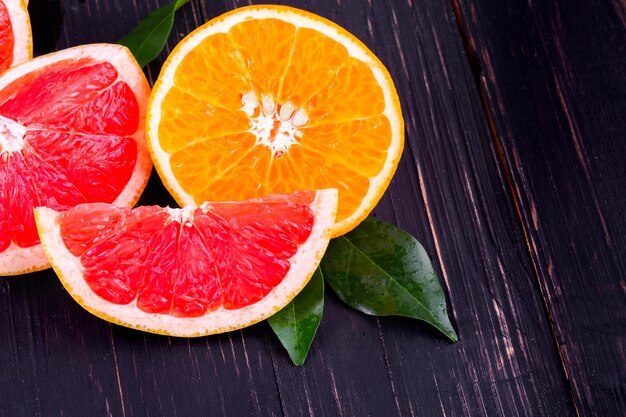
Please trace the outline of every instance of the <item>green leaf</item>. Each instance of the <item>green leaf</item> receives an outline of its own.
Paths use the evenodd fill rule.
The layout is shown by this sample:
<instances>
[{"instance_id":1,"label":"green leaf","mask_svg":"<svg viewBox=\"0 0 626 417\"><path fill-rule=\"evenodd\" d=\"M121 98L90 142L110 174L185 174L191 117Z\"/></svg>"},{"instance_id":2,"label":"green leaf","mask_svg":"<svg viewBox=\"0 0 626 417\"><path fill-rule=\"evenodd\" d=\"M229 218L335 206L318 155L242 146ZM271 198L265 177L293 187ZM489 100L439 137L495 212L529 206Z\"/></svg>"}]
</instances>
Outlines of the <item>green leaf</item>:
<instances>
[{"instance_id":1,"label":"green leaf","mask_svg":"<svg viewBox=\"0 0 626 417\"><path fill-rule=\"evenodd\" d=\"M307 356L310 347L322 317L324 301L324 278L320 269L318 268L305 288L285 307L267 320L273 330L288 353L294 365L299 366L303 364Z\"/></svg>"},{"instance_id":2,"label":"green leaf","mask_svg":"<svg viewBox=\"0 0 626 417\"><path fill-rule=\"evenodd\" d=\"M369 217L350 233L332 240L321 263L321 267L326 280L340 299L350 306L367 314L379 316L396 315L418 319L432 324L452 341L457 341L458 337L449 320L446 309L445 296L427 254L421 244L413 237L397 227Z\"/></svg>"},{"instance_id":3,"label":"green leaf","mask_svg":"<svg viewBox=\"0 0 626 417\"><path fill-rule=\"evenodd\" d=\"M173 25L175 12L181 7L191 0L176 0L155 10L150 13L140 21L138 25L127 35L119 40L118 43L129 48L141 67L145 66L158 56L164 47Z\"/></svg>"}]
</instances>

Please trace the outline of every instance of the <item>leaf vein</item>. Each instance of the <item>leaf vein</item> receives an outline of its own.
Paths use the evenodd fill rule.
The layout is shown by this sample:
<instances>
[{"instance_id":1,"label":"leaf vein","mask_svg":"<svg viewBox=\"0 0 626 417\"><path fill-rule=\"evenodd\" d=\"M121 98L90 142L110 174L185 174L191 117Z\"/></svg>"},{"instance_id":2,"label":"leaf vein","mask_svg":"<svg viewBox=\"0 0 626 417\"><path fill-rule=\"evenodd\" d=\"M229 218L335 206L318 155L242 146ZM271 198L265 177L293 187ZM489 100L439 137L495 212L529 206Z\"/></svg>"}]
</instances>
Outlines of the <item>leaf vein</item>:
<instances>
[{"instance_id":1,"label":"leaf vein","mask_svg":"<svg viewBox=\"0 0 626 417\"><path fill-rule=\"evenodd\" d=\"M373 260L369 255L364 252L359 248L345 236L341 236L341 238L348 242L351 248L351 256L353 251L355 251L359 253L367 259L374 265L377 270L381 272L386 276L398 286L407 294L420 306L423 308L433 321L438 322L438 318L436 317L430 312L429 307L424 304L418 299L405 287L396 279L392 276ZM350 264L348 263L348 269Z\"/></svg>"}]
</instances>

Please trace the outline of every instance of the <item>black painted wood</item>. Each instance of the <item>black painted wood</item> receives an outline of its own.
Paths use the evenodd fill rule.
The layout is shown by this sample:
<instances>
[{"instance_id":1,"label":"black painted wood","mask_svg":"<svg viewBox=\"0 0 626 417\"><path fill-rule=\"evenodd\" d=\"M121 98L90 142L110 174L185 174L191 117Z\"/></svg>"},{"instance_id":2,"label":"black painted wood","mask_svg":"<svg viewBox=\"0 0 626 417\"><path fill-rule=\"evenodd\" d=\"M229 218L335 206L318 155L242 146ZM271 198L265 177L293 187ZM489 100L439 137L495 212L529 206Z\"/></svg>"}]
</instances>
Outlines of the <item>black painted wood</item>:
<instances>
[{"instance_id":1,"label":"black painted wood","mask_svg":"<svg viewBox=\"0 0 626 417\"><path fill-rule=\"evenodd\" d=\"M376 212L380 217L398 224L418 237L426 246L447 286L461 340L457 345L449 344L421 325L411 321L385 318L377 321L382 359L374 356L373 342L368 328L363 341L358 335L359 323L372 323L354 313L346 313L356 318L339 337L325 338L326 323L337 319L325 318L320 337L333 354L310 359L305 368L276 367L287 416L306 415L305 399L310 397L310 385L301 386L300 380L331 379L340 395L336 407L323 401L314 415L333 416L381 415L424 416L506 416L574 415L555 350L533 279L531 271L491 146L487 126L466 60L451 7L437 2L394 2L392 7L383 2L342 1L329 9L326 16L340 22L372 48L389 68L400 92L407 126L407 148L395 179ZM361 405L388 388L395 404L369 408ZM362 384L364 371L366 380L377 382ZM367 362L367 371L362 370L364 357Z\"/></svg>"},{"instance_id":2,"label":"black painted wood","mask_svg":"<svg viewBox=\"0 0 626 417\"><path fill-rule=\"evenodd\" d=\"M508 194L506 177L490 134L451 4L421 0L370 1L366 0L280 1L305 8L340 23L370 46L389 68L399 90L406 120L407 144L398 172L375 213L378 217L398 224L422 240L442 280L460 342L453 345L423 324L406 319L369 317L344 307L332 293L327 297L325 315L305 366L294 368L265 322L235 333L189 340L150 335L110 325L83 311L66 293L51 271L0 280L0 416L92 415L131 416L168 415L303 416L575 416L569 388L551 330L523 232L519 227L515 207ZM36 55L88 42L113 42L128 32L144 14L167 0L30 0ZM145 70L153 83L167 53L184 35L208 19L250 1L196 0L179 11L167 50ZM141 201L145 204L172 203L155 175Z\"/></svg>"},{"instance_id":3,"label":"black painted wood","mask_svg":"<svg viewBox=\"0 0 626 417\"><path fill-rule=\"evenodd\" d=\"M580 416L626 416L626 216L626 166L623 159L626 154L626 54L626 4L623 0L603 1L539 1L459 0L457 5L476 67L476 72L494 128L494 138L501 150L501 162L510 177L510 186L538 281L553 324L560 352Z\"/></svg>"}]
</instances>

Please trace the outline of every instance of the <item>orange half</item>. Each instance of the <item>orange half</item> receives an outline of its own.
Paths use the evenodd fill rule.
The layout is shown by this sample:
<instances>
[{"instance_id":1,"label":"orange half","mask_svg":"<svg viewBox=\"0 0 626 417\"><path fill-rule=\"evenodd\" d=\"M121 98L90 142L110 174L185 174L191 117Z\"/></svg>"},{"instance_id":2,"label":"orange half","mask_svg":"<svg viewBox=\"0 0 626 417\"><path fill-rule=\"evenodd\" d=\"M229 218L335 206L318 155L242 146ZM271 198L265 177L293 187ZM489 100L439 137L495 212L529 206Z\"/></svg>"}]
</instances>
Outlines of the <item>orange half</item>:
<instances>
[{"instance_id":1,"label":"orange half","mask_svg":"<svg viewBox=\"0 0 626 417\"><path fill-rule=\"evenodd\" d=\"M388 71L370 50L346 30L316 15L290 7L265 5L240 8L210 21L187 36L174 50L164 65L152 94L147 117L148 144L156 167L166 186L181 205L198 204L204 201L246 200L274 193L285 194L300 190L335 188L340 191L337 218L333 231L334 236L348 232L367 216L381 197L395 171L403 148L404 128L398 96Z\"/></svg>"}]
</instances>

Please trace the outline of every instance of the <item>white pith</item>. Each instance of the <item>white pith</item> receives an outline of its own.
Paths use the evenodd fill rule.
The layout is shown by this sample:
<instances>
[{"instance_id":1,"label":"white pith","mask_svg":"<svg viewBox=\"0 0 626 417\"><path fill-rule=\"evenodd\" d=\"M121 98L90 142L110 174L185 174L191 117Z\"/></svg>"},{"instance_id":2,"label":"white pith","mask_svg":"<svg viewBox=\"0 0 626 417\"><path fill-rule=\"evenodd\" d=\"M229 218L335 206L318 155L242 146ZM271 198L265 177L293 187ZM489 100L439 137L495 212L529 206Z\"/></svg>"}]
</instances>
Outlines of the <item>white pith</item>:
<instances>
[{"instance_id":1,"label":"white pith","mask_svg":"<svg viewBox=\"0 0 626 417\"><path fill-rule=\"evenodd\" d=\"M194 31L177 46L164 64L152 94L147 129L147 138L157 170L180 205L194 204L194 198L184 190L178 182L169 163L171 157L160 145L158 127L161 116L161 107L167 93L174 84L174 75L181 62L190 51L206 38L217 33L225 33L235 25L245 20L270 18L286 21L300 28L307 28L319 31L337 41L345 47L349 55L369 65L384 94L385 109L382 114L390 120L392 138L387 153L388 157L380 172L370 180L370 186L360 205L352 215L336 223L334 227L334 236L347 232L350 225L365 218L389 182L396 168L404 142L404 126L397 95L390 76L378 59L358 40L333 23L321 18L317 20L296 9L279 6L261 6L245 7L209 22ZM261 143L270 148L277 155L286 148L297 144L299 124L306 124L306 114L298 115L297 109L291 120L292 130L285 129L285 133L283 140L270 142L258 139L266 129L259 128L260 125L266 127L275 120L268 118L257 120L253 128L257 138L257 144ZM246 105L246 94L242 100L242 110L249 115L250 104Z\"/></svg>"},{"instance_id":2,"label":"white pith","mask_svg":"<svg viewBox=\"0 0 626 417\"><path fill-rule=\"evenodd\" d=\"M258 322L270 316L285 306L306 284L317 267L329 242L337 206L337 191L333 189L318 191L311 207L314 213L314 223L310 236L290 260L291 268L281 283L259 302L237 310L228 310L221 308L199 317L184 318L161 314L147 313L137 308L136 301L126 305L117 305L105 300L94 293L83 278L83 268L78 258L72 255L64 245L57 220L59 213L49 208L36 208L36 219L42 242L55 270L69 293L82 306L96 316L121 325L150 332L185 337L193 337L235 330Z\"/></svg>"},{"instance_id":3,"label":"white pith","mask_svg":"<svg viewBox=\"0 0 626 417\"><path fill-rule=\"evenodd\" d=\"M242 110L248 115L250 122L250 131L256 138L256 145L266 146L271 152L273 157L279 157L283 154L288 151L291 146L297 144L302 135L300 128L304 126L308 120L308 117L305 110L296 108L290 101L284 104L276 103L272 97L264 96L259 100L254 91L250 91L242 97Z\"/></svg>"},{"instance_id":4,"label":"white pith","mask_svg":"<svg viewBox=\"0 0 626 417\"><path fill-rule=\"evenodd\" d=\"M133 206L138 199L141 192L147 183L152 163L145 139L145 117L150 88L146 79L129 50L123 46L111 44L92 44L71 48L39 57L25 63L9 69L0 76L0 90L4 89L14 81L28 73L50 65L58 61L88 58L98 61L111 63L118 72L118 80L124 81L136 95L140 117L137 130L131 137L137 142L137 160L130 179L113 203L120 206ZM50 267L48 260L40 244L31 247L23 248L11 243L8 249L0 253L0 276L20 274L45 269Z\"/></svg>"},{"instance_id":5,"label":"white pith","mask_svg":"<svg viewBox=\"0 0 626 417\"><path fill-rule=\"evenodd\" d=\"M0 115L0 158L5 153L19 152L23 149L24 143L24 138L26 131L25 127L17 122Z\"/></svg>"},{"instance_id":6,"label":"white pith","mask_svg":"<svg viewBox=\"0 0 626 417\"><path fill-rule=\"evenodd\" d=\"M170 208L169 210L171 219L178 222L182 224L193 222L194 218L194 214L196 207L194 206L189 206L179 209L174 209ZM204 208L204 204L199 207Z\"/></svg>"},{"instance_id":7,"label":"white pith","mask_svg":"<svg viewBox=\"0 0 626 417\"><path fill-rule=\"evenodd\" d=\"M26 7L28 3L21 0L2 0L7 8L14 34L13 61L11 65L14 66L25 62L32 58L32 38L30 20Z\"/></svg>"}]
</instances>

